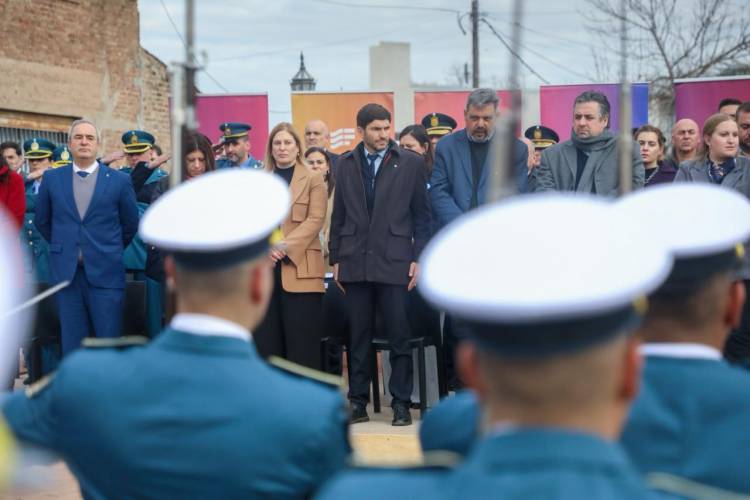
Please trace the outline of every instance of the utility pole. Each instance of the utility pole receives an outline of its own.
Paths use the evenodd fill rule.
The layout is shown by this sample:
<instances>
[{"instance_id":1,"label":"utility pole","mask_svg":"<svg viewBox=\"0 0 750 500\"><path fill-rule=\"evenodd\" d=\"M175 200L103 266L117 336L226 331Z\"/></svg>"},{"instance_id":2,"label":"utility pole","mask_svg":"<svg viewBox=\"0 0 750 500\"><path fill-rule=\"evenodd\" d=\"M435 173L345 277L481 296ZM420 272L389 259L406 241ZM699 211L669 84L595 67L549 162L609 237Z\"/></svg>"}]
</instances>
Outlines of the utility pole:
<instances>
[{"instance_id":1,"label":"utility pole","mask_svg":"<svg viewBox=\"0 0 750 500\"><path fill-rule=\"evenodd\" d=\"M479 26L479 0L472 0L471 11L472 33L472 68L473 72L472 79L472 84L473 88L479 88L479 36L478 32Z\"/></svg>"}]
</instances>

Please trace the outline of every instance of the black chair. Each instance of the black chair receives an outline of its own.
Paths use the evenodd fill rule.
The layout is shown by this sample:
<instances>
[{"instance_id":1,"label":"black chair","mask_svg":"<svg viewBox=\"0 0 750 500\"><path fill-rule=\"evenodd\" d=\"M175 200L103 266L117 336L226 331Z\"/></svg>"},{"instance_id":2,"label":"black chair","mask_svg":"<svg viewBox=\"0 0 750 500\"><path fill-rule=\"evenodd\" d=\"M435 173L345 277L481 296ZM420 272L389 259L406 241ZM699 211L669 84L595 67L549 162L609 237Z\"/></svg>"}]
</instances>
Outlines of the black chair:
<instances>
[{"instance_id":1,"label":"black chair","mask_svg":"<svg viewBox=\"0 0 750 500\"><path fill-rule=\"evenodd\" d=\"M444 365L441 361L443 358L442 347L439 342L435 342L433 338L427 337L416 337L409 340L409 344L412 349L416 349L417 353L417 372L419 387L419 401L420 419L423 418L427 408L426 371L426 347L430 346L434 346L436 350L436 354L438 377L438 391L441 398L447 395L447 387L445 382ZM386 339L380 338L375 338L372 342L372 359L371 370L372 376L371 381L373 388L373 408L376 413L381 412L380 397L379 380L377 368L377 352L386 350L390 350L390 344Z\"/></svg>"}]
</instances>

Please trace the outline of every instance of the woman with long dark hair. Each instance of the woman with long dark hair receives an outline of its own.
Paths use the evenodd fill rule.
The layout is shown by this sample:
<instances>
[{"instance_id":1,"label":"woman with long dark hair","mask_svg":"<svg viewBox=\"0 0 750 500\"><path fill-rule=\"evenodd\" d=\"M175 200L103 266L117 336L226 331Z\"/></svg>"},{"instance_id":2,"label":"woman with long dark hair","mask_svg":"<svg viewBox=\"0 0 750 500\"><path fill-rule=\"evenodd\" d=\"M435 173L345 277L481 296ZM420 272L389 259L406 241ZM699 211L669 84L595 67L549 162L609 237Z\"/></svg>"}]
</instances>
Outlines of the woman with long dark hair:
<instances>
[{"instance_id":1,"label":"woman with long dark hair","mask_svg":"<svg viewBox=\"0 0 750 500\"><path fill-rule=\"evenodd\" d=\"M644 187L655 185L662 183L672 183L677 172L664 163L665 153L666 138L661 130L657 127L648 124L642 126L635 132L634 137L640 148L640 152L644 165L645 172Z\"/></svg>"},{"instance_id":2,"label":"woman with long dark hair","mask_svg":"<svg viewBox=\"0 0 750 500\"><path fill-rule=\"evenodd\" d=\"M322 175L308 168L303 161L301 139L290 123L283 122L274 127L269 135L264 166L266 171L275 173L289 185L292 203L288 216L280 225L280 239L275 242L270 254L274 267L274 289L266 317L254 333L254 340L261 355L265 357L275 355L314 369L320 369L320 342L322 331L322 299L324 291L324 265L319 234L323 226L327 204L327 188Z\"/></svg>"},{"instance_id":3,"label":"woman with long dark hair","mask_svg":"<svg viewBox=\"0 0 750 500\"><path fill-rule=\"evenodd\" d=\"M422 125L414 124L404 128L399 135L399 144L401 148L411 150L423 156L428 170L428 179L432 172L434 161L434 147L426 130Z\"/></svg>"},{"instance_id":4,"label":"woman with long dark hair","mask_svg":"<svg viewBox=\"0 0 750 500\"><path fill-rule=\"evenodd\" d=\"M159 249L152 245L148 245L147 250L146 264L147 310L147 322L148 330L152 336L161 331L164 323L164 310L165 276L163 264L163 257ZM196 132L188 135L183 142L182 155L182 181L186 182L205 173L215 171L215 162L210 140L203 134ZM157 189L153 190L152 202L169 189L169 176L159 179Z\"/></svg>"}]
</instances>

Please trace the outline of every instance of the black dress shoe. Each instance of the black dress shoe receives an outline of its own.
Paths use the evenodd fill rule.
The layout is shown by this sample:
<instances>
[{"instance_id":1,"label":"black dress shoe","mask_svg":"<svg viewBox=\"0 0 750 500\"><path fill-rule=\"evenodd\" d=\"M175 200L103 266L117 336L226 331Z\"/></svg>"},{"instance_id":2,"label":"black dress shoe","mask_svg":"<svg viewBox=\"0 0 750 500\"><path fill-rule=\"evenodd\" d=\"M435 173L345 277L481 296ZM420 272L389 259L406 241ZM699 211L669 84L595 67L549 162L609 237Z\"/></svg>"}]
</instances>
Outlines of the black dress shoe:
<instances>
[{"instance_id":1,"label":"black dress shoe","mask_svg":"<svg viewBox=\"0 0 750 500\"><path fill-rule=\"evenodd\" d=\"M370 420L364 405L354 404L351 407L351 412L349 422L351 424L366 422Z\"/></svg>"},{"instance_id":2,"label":"black dress shoe","mask_svg":"<svg viewBox=\"0 0 750 500\"><path fill-rule=\"evenodd\" d=\"M408 405L403 403L399 403L393 405L393 414L392 426L406 426L412 424L412 420Z\"/></svg>"}]
</instances>

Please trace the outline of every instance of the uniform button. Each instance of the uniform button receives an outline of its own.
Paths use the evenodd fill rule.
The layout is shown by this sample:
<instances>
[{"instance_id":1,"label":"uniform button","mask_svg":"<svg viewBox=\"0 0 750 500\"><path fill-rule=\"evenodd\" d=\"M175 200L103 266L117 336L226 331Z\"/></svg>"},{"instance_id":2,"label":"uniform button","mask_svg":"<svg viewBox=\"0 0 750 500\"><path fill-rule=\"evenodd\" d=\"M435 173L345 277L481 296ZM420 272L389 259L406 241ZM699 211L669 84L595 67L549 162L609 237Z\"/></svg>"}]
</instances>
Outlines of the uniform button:
<instances>
[{"instance_id":1,"label":"uniform button","mask_svg":"<svg viewBox=\"0 0 750 500\"><path fill-rule=\"evenodd\" d=\"M31 230L29 230L28 233L29 235L33 235L33 231Z\"/></svg>"},{"instance_id":2,"label":"uniform button","mask_svg":"<svg viewBox=\"0 0 750 500\"><path fill-rule=\"evenodd\" d=\"M29 241L29 245L33 246L33 242L31 241Z\"/></svg>"},{"instance_id":3,"label":"uniform button","mask_svg":"<svg viewBox=\"0 0 750 500\"><path fill-rule=\"evenodd\" d=\"M29 219L28 223L31 224L33 223L33 219Z\"/></svg>"}]
</instances>

